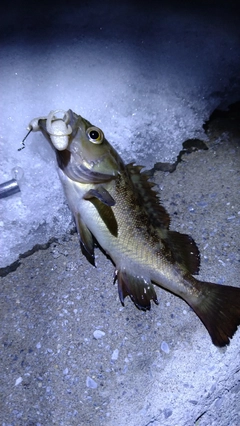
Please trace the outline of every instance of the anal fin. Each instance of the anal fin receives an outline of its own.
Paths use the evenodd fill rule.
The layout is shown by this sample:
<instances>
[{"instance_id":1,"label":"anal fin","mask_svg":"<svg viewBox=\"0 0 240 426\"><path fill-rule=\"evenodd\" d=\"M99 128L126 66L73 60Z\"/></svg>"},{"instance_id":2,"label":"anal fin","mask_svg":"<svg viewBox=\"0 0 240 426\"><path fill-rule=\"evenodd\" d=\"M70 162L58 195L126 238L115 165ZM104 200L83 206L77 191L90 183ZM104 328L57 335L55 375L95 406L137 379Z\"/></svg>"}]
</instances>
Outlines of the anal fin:
<instances>
[{"instance_id":1,"label":"anal fin","mask_svg":"<svg viewBox=\"0 0 240 426\"><path fill-rule=\"evenodd\" d=\"M143 277L139 276L134 276L129 273L125 270L117 270L115 280L117 279L118 283L118 291L120 300L123 306L125 297L129 296L138 309L145 311L150 310L151 306L151 300L158 304L157 296L153 284L146 281Z\"/></svg>"}]
</instances>

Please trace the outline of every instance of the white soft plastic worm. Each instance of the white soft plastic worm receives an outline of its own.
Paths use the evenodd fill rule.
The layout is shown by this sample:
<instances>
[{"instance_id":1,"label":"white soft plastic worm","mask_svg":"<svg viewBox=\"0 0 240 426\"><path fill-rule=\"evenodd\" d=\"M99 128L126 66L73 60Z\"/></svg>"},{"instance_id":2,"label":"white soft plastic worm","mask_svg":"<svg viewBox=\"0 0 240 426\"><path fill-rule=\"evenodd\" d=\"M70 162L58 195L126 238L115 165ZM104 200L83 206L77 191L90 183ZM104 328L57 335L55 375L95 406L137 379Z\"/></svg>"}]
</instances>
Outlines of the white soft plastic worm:
<instances>
[{"instance_id":1,"label":"white soft plastic worm","mask_svg":"<svg viewBox=\"0 0 240 426\"><path fill-rule=\"evenodd\" d=\"M60 109L59 110L51 111L47 117L40 117L33 119L30 123L28 127L29 130L36 131L40 130L39 124L39 120L42 119L46 120L46 129L49 134L51 141L53 145L57 150L61 151L67 148L69 141L68 137L72 132L72 128L69 123L70 119L68 112ZM56 115L60 113L62 116L61 118Z\"/></svg>"}]
</instances>

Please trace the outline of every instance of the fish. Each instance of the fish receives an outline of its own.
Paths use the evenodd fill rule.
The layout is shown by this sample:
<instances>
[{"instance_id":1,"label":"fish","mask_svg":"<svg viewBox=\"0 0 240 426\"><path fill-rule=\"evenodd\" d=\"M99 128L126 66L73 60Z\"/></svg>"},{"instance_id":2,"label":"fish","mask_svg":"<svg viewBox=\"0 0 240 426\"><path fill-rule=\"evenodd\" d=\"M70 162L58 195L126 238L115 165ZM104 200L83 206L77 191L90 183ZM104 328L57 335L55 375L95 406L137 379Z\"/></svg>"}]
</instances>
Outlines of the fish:
<instances>
[{"instance_id":1,"label":"fish","mask_svg":"<svg viewBox=\"0 0 240 426\"><path fill-rule=\"evenodd\" d=\"M97 243L115 265L114 282L118 282L118 295L123 306L127 295L139 309L145 311L150 310L152 302L158 305L158 301L155 286L162 288L181 298L189 305L205 326L214 345L221 347L229 344L240 323L240 288L236 287L201 281L194 276L198 274L200 266L200 255L197 245L191 236L170 229L170 216L162 204L155 188L143 166L137 165L133 162L126 164L112 145L107 141L102 130L69 109L68 111L60 110L51 111L47 116L33 119L28 126L29 132L41 131L55 151L59 175L70 208L74 217L82 251L90 263L95 266L95 258L94 251Z\"/></svg>"}]
</instances>

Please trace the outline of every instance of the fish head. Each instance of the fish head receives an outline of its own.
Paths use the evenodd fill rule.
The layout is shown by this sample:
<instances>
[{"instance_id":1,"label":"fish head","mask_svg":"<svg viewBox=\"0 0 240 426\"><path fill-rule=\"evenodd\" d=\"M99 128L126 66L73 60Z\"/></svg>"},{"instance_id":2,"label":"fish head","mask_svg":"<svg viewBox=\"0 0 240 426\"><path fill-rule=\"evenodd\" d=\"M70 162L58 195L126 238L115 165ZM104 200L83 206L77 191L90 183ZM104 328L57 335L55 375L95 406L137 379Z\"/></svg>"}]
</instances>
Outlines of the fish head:
<instances>
[{"instance_id":1,"label":"fish head","mask_svg":"<svg viewBox=\"0 0 240 426\"><path fill-rule=\"evenodd\" d=\"M41 131L54 149L60 169L71 179L83 183L98 183L111 180L118 175L120 170L122 161L120 157L105 137L103 131L69 109L68 111L58 110L50 112L47 117L40 117L32 120L29 125L29 129L35 131Z\"/></svg>"}]
</instances>

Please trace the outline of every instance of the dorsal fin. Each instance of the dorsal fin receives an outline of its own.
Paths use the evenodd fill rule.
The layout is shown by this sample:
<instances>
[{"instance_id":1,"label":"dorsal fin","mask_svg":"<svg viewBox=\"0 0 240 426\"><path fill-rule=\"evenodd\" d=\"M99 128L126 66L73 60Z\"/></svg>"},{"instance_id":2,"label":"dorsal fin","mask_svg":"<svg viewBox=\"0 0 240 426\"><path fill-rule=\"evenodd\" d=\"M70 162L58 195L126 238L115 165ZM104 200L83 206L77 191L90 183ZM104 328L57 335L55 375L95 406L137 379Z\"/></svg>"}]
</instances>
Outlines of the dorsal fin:
<instances>
[{"instance_id":1,"label":"dorsal fin","mask_svg":"<svg viewBox=\"0 0 240 426\"><path fill-rule=\"evenodd\" d=\"M152 189L155 184L149 180L148 174L140 171L143 167L138 165L134 165L134 163L129 163L126 167L129 173L129 176L135 187L137 189L139 201L141 205L146 211L150 219L151 223L154 227L159 227L168 229L170 224L170 217L168 213L165 208L161 204L157 192Z\"/></svg>"},{"instance_id":2,"label":"dorsal fin","mask_svg":"<svg viewBox=\"0 0 240 426\"><path fill-rule=\"evenodd\" d=\"M162 240L165 246L165 254L167 258L172 261L178 263L184 267L192 274L198 274L199 269L200 265L200 254L197 246L195 242L192 237L186 234L182 234L175 231L167 231L166 237L162 238Z\"/></svg>"}]
</instances>

